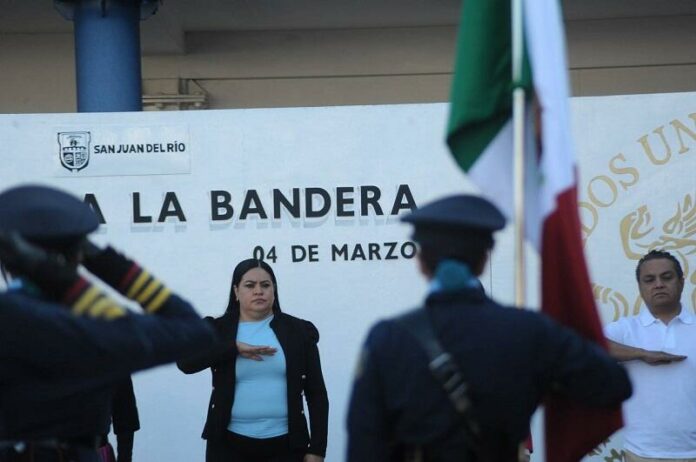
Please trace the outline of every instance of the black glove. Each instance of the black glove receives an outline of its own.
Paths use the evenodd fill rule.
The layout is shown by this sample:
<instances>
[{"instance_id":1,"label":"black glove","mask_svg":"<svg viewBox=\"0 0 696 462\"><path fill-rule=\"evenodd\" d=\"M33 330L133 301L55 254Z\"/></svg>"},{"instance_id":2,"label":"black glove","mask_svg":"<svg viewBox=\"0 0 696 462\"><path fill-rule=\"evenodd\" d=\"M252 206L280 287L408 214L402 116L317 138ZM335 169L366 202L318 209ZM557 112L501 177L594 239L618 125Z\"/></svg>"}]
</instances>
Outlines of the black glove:
<instances>
[{"instance_id":1,"label":"black glove","mask_svg":"<svg viewBox=\"0 0 696 462\"><path fill-rule=\"evenodd\" d=\"M117 443L117 462L132 462L132 455L134 440L134 432L124 432L116 435Z\"/></svg>"},{"instance_id":2,"label":"black glove","mask_svg":"<svg viewBox=\"0 0 696 462\"><path fill-rule=\"evenodd\" d=\"M29 242L16 232L10 233L0 233L0 260L12 275L23 277L34 283L48 295L56 299L60 298L70 286L74 284L79 278L76 267L67 263L62 255L47 252L41 248Z\"/></svg>"},{"instance_id":3,"label":"black glove","mask_svg":"<svg viewBox=\"0 0 696 462\"><path fill-rule=\"evenodd\" d=\"M123 279L133 266L134 263L109 246L102 250L86 238L82 248L84 260L83 265L87 270L111 286L118 289Z\"/></svg>"},{"instance_id":4,"label":"black glove","mask_svg":"<svg viewBox=\"0 0 696 462\"><path fill-rule=\"evenodd\" d=\"M89 238L85 237L82 242L80 248L82 252L84 261L88 261L98 256L98 255L105 250L101 248L94 243Z\"/></svg>"},{"instance_id":5,"label":"black glove","mask_svg":"<svg viewBox=\"0 0 696 462\"><path fill-rule=\"evenodd\" d=\"M128 298L137 302L148 312L154 312L164 305L171 295L171 291L155 278L136 263L116 251L111 246L99 251L88 247L83 263L84 267L97 277ZM145 301L141 298L145 294Z\"/></svg>"}]
</instances>

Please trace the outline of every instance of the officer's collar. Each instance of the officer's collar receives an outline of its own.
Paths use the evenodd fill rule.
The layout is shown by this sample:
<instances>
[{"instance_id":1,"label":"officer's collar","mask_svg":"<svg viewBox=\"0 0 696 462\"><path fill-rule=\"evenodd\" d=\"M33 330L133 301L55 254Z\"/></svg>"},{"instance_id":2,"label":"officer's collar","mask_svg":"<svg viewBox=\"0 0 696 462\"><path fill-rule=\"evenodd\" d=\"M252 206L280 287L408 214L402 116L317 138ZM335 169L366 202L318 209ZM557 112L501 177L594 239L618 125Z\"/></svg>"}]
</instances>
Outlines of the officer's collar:
<instances>
[{"instance_id":1,"label":"officer's collar","mask_svg":"<svg viewBox=\"0 0 696 462\"><path fill-rule=\"evenodd\" d=\"M42 296L43 294L40 288L32 282L26 279L22 278L14 278L7 283L8 292L20 292L36 296Z\"/></svg>"},{"instance_id":2,"label":"officer's collar","mask_svg":"<svg viewBox=\"0 0 696 462\"><path fill-rule=\"evenodd\" d=\"M425 303L428 305L432 303L438 303L456 300L460 300L481 301L486 299L486 294L482 287L476 287L466 288L454 291L440 291L432 292L427 295Z\"/></svg>"}]
</instances>

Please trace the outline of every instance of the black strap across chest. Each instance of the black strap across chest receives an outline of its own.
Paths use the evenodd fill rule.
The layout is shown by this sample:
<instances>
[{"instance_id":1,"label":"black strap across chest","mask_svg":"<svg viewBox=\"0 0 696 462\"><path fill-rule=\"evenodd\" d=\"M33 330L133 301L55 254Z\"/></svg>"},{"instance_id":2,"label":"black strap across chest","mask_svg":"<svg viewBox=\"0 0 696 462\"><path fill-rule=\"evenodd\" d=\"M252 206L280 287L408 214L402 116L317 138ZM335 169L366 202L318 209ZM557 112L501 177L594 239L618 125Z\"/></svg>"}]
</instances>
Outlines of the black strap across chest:
<instances>
[{"instance_id":1,"label":"black strap across chest","mask_svg":"<svg viewBox=\"0 0 696 462\"><path fill-rule=\"evenodd\" d=\"M429 360L429 370L445 391L450 401L460 417L464 434L468 442L475 451L479 445L479 427L472 413L472 408L468 393L468 388L461 370L450 353L444 349L436 333L432 322L425 308L421 307L410 311L396 318L395 321L411 335L425 351Z\"/></svg>"}]
</instances>

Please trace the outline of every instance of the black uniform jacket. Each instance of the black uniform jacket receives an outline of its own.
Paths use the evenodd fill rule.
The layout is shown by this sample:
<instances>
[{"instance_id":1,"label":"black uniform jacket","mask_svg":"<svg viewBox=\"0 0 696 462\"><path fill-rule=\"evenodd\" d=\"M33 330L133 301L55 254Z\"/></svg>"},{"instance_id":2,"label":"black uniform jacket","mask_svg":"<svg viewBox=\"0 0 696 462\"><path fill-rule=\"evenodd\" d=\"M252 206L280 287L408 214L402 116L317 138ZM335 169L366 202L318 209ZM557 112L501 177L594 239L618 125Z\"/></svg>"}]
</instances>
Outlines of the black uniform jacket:
<instances>
[{"instance_id":1,"label":"black uniform jacket","mask_svg":"<svg viewBox=\"0 0 696 462\"><path fill-rule=\"evenodd\" d=\"M592 406L616 405L630 396L631 386L625 370L599 347L582 339L571 331L558 325L543 315L497 304L480 291L473 289L459 292L433 294L426 301L427 311L444 349L453 355L468 384L474 417L481 429L481 441L486 462L508 462L517 460L517 446L528 434L530 418L544 395L553 392ZM457 426L458 417L439 383L431 375L426 354L415 340L394 321L379 322L368 335L351 397L348 419L348 462L395 461L397 452L408 446L419 446L425 449L429 461L460 461L467 451L465 442Z\"/></svg>"},{"instance_id":2,"label":"black uniform jacket","mask_svg":"<svg viewBox=\"0 0 696 462\"><path fill-rule=\"evenodd\" d=\"M191 351L209 350L216 341L215 333L195 312L189 304L173 294L154 315L129 314L113 320L76 316L59 304L17 291L0 294L0 420L5 426L0 440L38 440L50 438L79 438L108 432L110 402L114 384L127 378L131 372L176 360Z\"/></svg>"},{"instance_id":3,"label":"black uniform jacket","mask_svg":"<svg viewBox=\"0 0 696 462\"><path fill-rule=\"evenodd\" d=\"M317 343L320 335L313 323L282 313L276 313L270 324L283 350L286 359L288 418L288 432L291 445L297 448L306 448L306 453L324 456L326 451L328 419L328 398L322 374ZM218 351L204 357L177 362L179 367L186 374L195 373L207 368L211 368L213 389L210 400L206 422L202 437L206 439L220 438L226 432L229 425L235 392L236 370L236 338L238 322L238 315L229 312L219 318L206 318L214 327L225 346L223 351ZM310 415L310 432L308 433L302 400L304 394Z\"/></svg>"}]
</instances>

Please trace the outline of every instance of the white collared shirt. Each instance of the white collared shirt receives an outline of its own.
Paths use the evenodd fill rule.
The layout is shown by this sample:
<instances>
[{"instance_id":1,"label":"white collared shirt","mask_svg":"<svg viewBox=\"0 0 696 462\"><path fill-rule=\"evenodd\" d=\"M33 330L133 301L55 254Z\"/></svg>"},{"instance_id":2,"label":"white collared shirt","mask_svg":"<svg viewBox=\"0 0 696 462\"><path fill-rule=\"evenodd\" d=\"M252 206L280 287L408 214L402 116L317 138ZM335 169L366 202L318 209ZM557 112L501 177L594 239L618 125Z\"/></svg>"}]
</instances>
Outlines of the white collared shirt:
<instances>
[{"instance_id":1,"label":"white collared shirt","mask_svg":"<svg viewBox=\"0 0 696 462\"><path fill-rule=\"evenodd\" d=\"M696 458L696 318L693 311L682 307L681 312L666 325L653 316L646 307L636 316L621 319L605 326L605 334L608 339L629 346L687 356L686 360L665 365L653 366L638 360L624 362L633 384L633 395L623 406L625 423L624 434L624 448L642 457L675 459Z\"/></svg>"}]
</instances>

